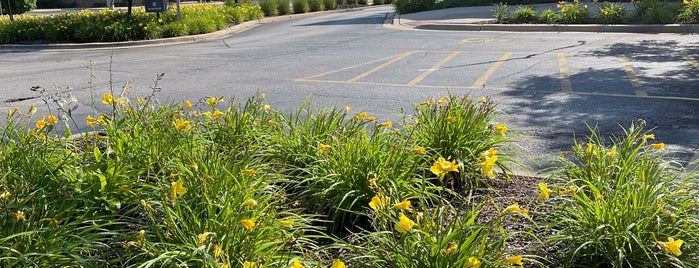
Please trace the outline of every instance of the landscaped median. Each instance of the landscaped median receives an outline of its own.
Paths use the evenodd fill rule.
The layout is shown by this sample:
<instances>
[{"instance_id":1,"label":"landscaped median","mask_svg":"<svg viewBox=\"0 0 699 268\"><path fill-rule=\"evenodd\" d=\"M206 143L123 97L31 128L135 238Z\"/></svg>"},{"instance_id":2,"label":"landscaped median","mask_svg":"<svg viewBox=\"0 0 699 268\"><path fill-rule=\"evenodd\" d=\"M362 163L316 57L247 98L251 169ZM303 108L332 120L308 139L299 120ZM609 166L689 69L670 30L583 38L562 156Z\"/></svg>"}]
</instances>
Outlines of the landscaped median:
<instances>
[{"instance_id":1,"label":"landscaped median","mask_svg":"<svg viewBox=\"0 0 699 268\"><path fill-rule=\"evenodd\" d=\"M697 267L699 263L699 209L697 176L668 161L661 138L646 130L642 121L621 130L619 136L609 139L598 136L593 128L590 137L576 143L571 152L547 178L520 177L511 172L515 132L496 120L498 110L494 100L444 96L415 103L412 113L402 115L401 122L385 121L351 107L312 107L305 103L292 113L281 113L265 101L264 93L239 102L216 96L160 106L151 95L132 99L109 92L100 94L101 103L88 118L71 118L69 104L50 101L55 96L45 95L47 102L66 106L53 109L64 113L38 115L35 108L9 110L0 137L0 267L333 267L483 267L542 266ZM75 120L82 121L94 131L67 140Z\"/></svg>"}]
</instances>

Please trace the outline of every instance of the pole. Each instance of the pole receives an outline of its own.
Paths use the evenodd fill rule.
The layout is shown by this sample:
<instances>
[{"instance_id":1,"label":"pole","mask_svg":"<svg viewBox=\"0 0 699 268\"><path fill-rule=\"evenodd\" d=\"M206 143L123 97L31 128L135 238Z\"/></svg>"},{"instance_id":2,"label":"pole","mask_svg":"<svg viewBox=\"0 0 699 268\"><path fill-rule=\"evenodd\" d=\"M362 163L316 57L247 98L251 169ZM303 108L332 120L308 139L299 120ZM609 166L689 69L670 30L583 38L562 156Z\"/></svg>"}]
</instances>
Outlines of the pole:
<instances>
[{"instance_id":1,"label":"pole","mask_svg":"<svg viewBox=\"0 0 699 268\"><path fill-rule=\"evenodd\" d=\"M177 13L178 21L181 21L182 20L181 16L180 7L180 0L177 0Z\"/></svg>"},{"instance_id":2,"label":"pole","mask_svg":"<svg viewBox=\"0 0 699 268\"><path fill-rule=\"evenodd\" d=\"M10 0L6 0L7 4L8 12L10 20L10 21L14 21L11 5L11 4Z\"/></svg>"},{"instance_id":3,"label":"pole","mask_svg":"<svg viewBox=\"0 0 699 268\"><path fill-rule=\"evenodd\" d=\"M0 16L4 15L2 9L2 1L0 1Z\"/></svg>"}]
</instances>

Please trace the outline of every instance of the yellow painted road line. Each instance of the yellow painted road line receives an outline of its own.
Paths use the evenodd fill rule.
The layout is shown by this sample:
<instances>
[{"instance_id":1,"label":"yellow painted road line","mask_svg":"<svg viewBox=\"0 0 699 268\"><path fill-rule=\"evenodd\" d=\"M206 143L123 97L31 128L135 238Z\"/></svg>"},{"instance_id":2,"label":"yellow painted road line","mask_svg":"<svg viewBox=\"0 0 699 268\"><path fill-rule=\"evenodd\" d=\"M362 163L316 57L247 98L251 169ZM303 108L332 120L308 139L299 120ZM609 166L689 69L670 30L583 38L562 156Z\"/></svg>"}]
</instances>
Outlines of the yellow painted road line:
<instances>
[{"instance_id":1,"label":"yellow painted road line","mask_svg":"<svg viewBox=\"0 0 699 268\"><path fill-rule=\"evenodd\" d=\"M396 63L395 62L415 53L416 52L409 52L397 56L390 60L374 68L355 77L348 80L348 82L355 82L373 73L394 63Z\"/></svg>"},{"instance_id":2,"label":"yellow painted road line","mask_svg":"<svg viewBox=\"0 0 699 268\"><path fill-rule=\"evenodd\" d=\"M448 62L461 53L461 51L455 51L457 52L453 52L439 62L434 65L429 69L424 71L417 77L408 83L408 85L416 85L426 78L426 77L440 67Z\"/></svg>"},{"instance_id":3,"label":"yellow painted road line","mask_svg":"<svg viewBox=\"0 0 699 268\"><path fill-rule=\"evenodd\" d=\"M482 75L472 86L474 88L482 88L484 87L487 80L499 67L502 64L514 53L511 52L507 52Z\"/></svg>"},{"instance_id":4,"label":"yellow painted road line","mask_svg":"<svg viewBox=\"0 0 699 268\"><path fill-rule=\"evenodd\" d=\"M633 87L636 88L641 86L640 80L638 78L633 68L629 62L627 57L623 55L622 55L618 57L627 75L631 82Z\"/></svg>"},{"instance_id":5,"label":"yellow painted road line","mask_svg":"<svg viewBox=\"0 0 699 268\"><path fill-rule=\"evenodd\" d=\"M570 93L573 92L572 88L572 84L570 78L570 74L566 58L566 54L564 53L557 53L557 58L559 63L560 71L559 80L560 78L561 87L562 91L566 93Z\"/></svg>"},{"instance_id":6,"label":"yellow painted road line","mask_svg":"<svg viewBox=\"0 0 699 268\"><path fill-rule=\"evenodd\" d=\"M696 69L699 70L699 62L692 57L687 55L686 57L685 55L685 60Z\"/></svg>"},{"instance_id":7,"label":"yellow painted road line","mask_svg":"<svg viewBox=\"0 0 699 268\"><path fill-rule=\"evenodd\" d=\"M389 56L391 57L387 57L368 62L354 65L352 66L347 67L318 74L306 77L298 78L293 81L302 81L316 78L328 75L347 70L360 67L363 66L387 60L397 57L398 56ZM414 52L408 52L411 53L416 53L416 51L412 51ZM403 55L402 53L401 55L397 55L399 56Z\"/></svg>"}]
</instances>

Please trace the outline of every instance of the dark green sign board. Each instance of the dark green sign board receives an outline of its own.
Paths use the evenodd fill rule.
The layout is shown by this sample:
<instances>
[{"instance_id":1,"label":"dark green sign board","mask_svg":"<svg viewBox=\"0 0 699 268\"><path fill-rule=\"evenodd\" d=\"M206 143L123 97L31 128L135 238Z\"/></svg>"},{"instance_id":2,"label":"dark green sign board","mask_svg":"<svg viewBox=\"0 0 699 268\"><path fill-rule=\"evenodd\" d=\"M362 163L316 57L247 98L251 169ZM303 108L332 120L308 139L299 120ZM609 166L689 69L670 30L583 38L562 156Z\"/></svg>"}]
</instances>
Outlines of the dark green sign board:
<instances>
[{"instance_id":1,"label":"dark green sign board","mask_svg":"<svg viewBox=\"0 0 699 268\"><path fill-rule=\"evenodd\" d=\"M146 12L166 12L168 8L168 0L145 0L145 6Z\"/></svg>"}]
</instances>

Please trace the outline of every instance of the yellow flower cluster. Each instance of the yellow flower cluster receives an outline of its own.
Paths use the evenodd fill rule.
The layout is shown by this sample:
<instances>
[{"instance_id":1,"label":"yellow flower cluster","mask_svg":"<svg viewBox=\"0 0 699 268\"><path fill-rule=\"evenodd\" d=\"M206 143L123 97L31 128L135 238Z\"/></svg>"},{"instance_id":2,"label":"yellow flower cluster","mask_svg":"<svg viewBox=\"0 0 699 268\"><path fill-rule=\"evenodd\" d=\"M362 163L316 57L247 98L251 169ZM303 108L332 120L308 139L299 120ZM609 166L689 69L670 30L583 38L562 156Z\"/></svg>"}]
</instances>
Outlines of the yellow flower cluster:
<instances>
[{"instance_id":1,"label":"yellow flower cluster","mask_svg":"<svg viewBox=\"0 0 699 268\"><path fill-rule=\"evenodd\" d=\"M458 169L458 165L456 164L456 160L452 160L451 162L448 161L442 157L439 157L437 160L430 169L430 170L433 174L437 175L440 181L450 172L459 172Z\"/></svg>"},{"instance_id":2,"label":"yellow flower cluster","mask_svg":"<svg viewBox=\"0 0 699 268\"><path fill-rule=\"evenodd\" d=\"M498 159L497 152L496 148L490 148L490 149L482 153L480 157L482 162L477 165L481 167L481 175L492 179L495 178L495 165Z\"/></svg>"}]
</instances>

